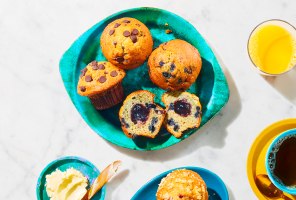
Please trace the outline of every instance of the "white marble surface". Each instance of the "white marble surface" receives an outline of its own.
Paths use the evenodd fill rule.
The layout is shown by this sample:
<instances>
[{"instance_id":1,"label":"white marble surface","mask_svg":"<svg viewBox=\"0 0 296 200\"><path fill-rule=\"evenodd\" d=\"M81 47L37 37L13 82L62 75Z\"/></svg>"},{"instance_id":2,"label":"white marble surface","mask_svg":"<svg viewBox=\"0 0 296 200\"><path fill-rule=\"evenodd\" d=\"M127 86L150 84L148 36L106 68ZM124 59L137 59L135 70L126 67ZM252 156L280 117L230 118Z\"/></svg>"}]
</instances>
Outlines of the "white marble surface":
<instances>
[{"instance_id":1,"label":"white marble surface","mask_svg":"<svg viewBox=\"0 0 296 200\"><path fill-rule=\"evenodd\" d=\"M217 0L205 1L188 0L178 1L163 0L137 1L82 1L74 0L70 1L0 0L0 7L0 116L0 200L36 199L35 187L39 174L48 163L60 157L73 155L83 157L91 161L101 170L114 160L119 159L124 162L120 171L108 185L105 199L128 200L145 183L155 176L169 169L184 166L197 166L206 168L218 174L226 182L231 200L244 200L257 199L249 185L246 172L246 162L249 149L257 134L268 125L282 119L296 117L296 70L277 78L265 78L259 75L249 66L246 46L249 33L259 23L267 19L278 18L296 25L296 1L292 0L271 1L267 0L235 0L221 1ZM177 14L192 23L213 47L223 67L228 80L231 93L229 102L219 115L188 139L167 149L150 152L139 152L121 148L107 142L96 134L84 121L76 110L66 92L59 73L59 61L63 53L84 31L111 14L127 8L146 6L162 8Z\"/></svg>"}]
</instances>

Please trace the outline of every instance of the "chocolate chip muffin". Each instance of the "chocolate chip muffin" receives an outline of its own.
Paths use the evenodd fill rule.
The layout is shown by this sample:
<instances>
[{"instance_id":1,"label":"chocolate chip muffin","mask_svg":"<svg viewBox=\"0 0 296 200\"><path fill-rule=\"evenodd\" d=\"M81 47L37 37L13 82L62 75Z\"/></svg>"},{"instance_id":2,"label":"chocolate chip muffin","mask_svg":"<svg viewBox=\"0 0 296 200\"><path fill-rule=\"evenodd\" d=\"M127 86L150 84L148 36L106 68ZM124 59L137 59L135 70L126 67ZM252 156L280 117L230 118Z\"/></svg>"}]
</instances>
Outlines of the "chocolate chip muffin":
<instances>
[{"instance_id":1,"label":"chocolate chip muffin","mask_svg":"<svg viewBox=\"0 0 296 200\"><path fill-rule=\"evenodd\" d=\"M163 124L169 132L178 138L181 137L183 131L187 130L189 128L198 128L200 124L201 120L201 112L202 108L198 97L193 94L187 92L175 91L170 92L163 93L161 100L165 104L166 108L166 116Z\"/></svg>"},{"instance_id":2,"label":"chocolate chip muffin","mask_svg":"<svg viewBox=\"0 0 296 200\"><path fill-rule=\"evenodd\" d=\"M133 139L137 136L144 136L150 138L154 138L158 133L165 117L165 110L159 106L153 103L155 95L148 91L144 90L140 90L132 93L128 95L123 104L120 110L119 115L122 129L126 136Z\"/></svg>"},{"instance_id":3,"label":"chocolate chip muffin","mask_svg":"<svg viewBox=\"0 0 296 200\"><path fill-rule=\"evenodd\" d=\"M113 64L123 69L133 69L138 67L142 65L147 59L152 52L153 42L149 29L141 22L136 19L132 18L122 18L114 21L109 24L104 30L101 37L100 42L102 51L107 60Z\"/></svg>"},{"instance_id":4,"label":"chocolate chip muffin","mask_svg":"<svg viewBox=\"0 0 296 200\"><path fill-rule=\"evenodd\" d=\"M164 43L154 50L150 56L148 60L148 70L151 81L159 87L165 90L170 91L175 91L181 89L185 90L189 88L195 81L199 74L201 69L202 63L200 55L197 49L187 42L179 39L175 39Z\"/></svg>"},{"instance_id":5,"label":"chocolate chip muffin","mask_svg":"<svg viewBox=\"0 0 296 200\"><path fill-rule=\"evenodd\" d=\"M123 94L124 96L122 85L122 80L125 76L125 71L121 69L106 61L96 62L98 61L94 61L89 63L85 68L81 70L81 74L79 78L77 89L78 94L82 96L87 96L90 100L96 109L100 110L108 108L113 106L123 100Z\"/></svg>"},{"instance_id":6,"label":"chocolate chip muffin","mask_svg":"<svg viewBox=\"0 0 296 200\"><path fill-rule=\"evenodd\" d=\"M170 173L164 178L162 179L160 184L159 185L156 196L157 200L208 200L208 196L207 187L203 179L195 172L190 170L184 169L179 169Z\"/></svg>"}]
</instances>

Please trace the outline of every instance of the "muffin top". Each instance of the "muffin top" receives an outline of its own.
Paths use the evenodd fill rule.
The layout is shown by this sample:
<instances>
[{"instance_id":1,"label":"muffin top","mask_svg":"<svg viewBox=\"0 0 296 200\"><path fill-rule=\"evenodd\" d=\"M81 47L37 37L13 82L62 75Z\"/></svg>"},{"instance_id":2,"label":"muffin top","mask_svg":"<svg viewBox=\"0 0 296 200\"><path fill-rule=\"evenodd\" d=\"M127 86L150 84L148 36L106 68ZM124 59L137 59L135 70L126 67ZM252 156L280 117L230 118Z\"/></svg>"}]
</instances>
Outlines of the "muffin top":
<instances>
[{"instance_id":1,"label":"muffin top","mask_svg":"<svg viewBox=\"0 0 296 200\"><path fill-rule=\"evenodd\" d=\"M162 179L160 184L156 195L157 199L158 200L178 200L182 199L199 200L208 200L208 194L206 185L204 181L197 173L190 170L183 169L179 169L172 172Z\"/></svg>"},{"instance_id":2,"label":"muffin top","mask_svg":"<svg viewBox=\"0 0 296 200\"><path fill-rule=\"evenodd\" d=\"M78 84L77 89L79 95L86 96L90 96L96 94L98 94L104 92L120 83L125 76L125 71L121 69L106 61L96 62L98 61L92 61L92 62L88 64L85 68L81 70L81 75L80 75Z\"/></svg>"},{"instance_id":3,"label":"muffin top","mask_svg":"<svg viewBox=\"0 0 296 200\"><path fill-rule=\"evenodd\" d=\"M141 22L136 19L132 18L122 18L114 21L109 24L104 30L102 34L100 42L102 51L107 60L119 67L125 69L132 69L138 67L144 63L152 52L153 42L149 29Z\"/></svg>"},{"instance_id":4,"label":"muffin top","mask_svg":"<svg viewBox=\"0 0 296 200\"><path fill-rule=\"evenodd\" d=\"M201 58L199 53L197 49L187 42L179 39L175 39L164 43L154 50L150 56L148 62L148 70L151 81L158 86L163 89L169 91L173 91L181 89L185 90L189 88L195 81L200 72L202 64Z\"/></svg>"}]
</instances>

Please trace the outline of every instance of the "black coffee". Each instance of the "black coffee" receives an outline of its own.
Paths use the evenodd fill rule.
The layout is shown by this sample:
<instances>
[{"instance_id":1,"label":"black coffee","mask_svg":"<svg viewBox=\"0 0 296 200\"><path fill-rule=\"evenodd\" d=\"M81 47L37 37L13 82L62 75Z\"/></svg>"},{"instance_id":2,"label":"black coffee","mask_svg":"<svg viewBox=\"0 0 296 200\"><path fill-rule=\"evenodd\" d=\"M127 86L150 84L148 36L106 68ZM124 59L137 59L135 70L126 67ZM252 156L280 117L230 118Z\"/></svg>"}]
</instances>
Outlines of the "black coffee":
<instances>
[{"instance_id":1,"label":"black coffee","mask_svg":"<svg viewBox=\"0 0 296 200\"><path fill-rule=\"evenodd\" d=\"M269 167L274 170L272 170L274 175L280 179L285 186L296 186L296 136L292 137L287 137L287 139L283 138L283 142L277 146L276 144L274 148L273 149L274 153L270 153L269 158ZM275 151L276 148L278 148L278 151Z\"/></svg>"}]
</instances>

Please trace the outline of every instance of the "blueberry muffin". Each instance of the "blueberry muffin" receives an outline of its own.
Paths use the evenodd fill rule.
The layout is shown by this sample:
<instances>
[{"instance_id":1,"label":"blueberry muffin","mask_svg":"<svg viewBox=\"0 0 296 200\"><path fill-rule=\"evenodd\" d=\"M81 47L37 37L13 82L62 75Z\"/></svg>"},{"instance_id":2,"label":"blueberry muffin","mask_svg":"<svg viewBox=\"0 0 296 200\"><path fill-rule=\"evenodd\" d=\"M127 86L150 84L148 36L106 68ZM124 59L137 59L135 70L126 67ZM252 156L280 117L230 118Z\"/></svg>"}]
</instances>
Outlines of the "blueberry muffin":
<instances>
[{"instance_id":1,"label":"blueberry muffin","mask_svg":"<svg viewBox=\"0 0 296 200\"><path fill-rule=\"evenodd\" d=\"M140 90L132 93L128 95L123 104L120 110L119 115L122 129L126 136L133 139L137 136L144 136L150 138L154 138L158 133L165 117L165 110L159 106L153 103L155 95L148 91L144 90Z\"/></svg>"},{"instance_id":2,"label":"blueberry muffin","mask_svg":"<svg viewBox=\"0 0 296 200\"><path fill-rule=\"evenodd\" d=\"M100 42L102 51L107 60L113 64L123 69L133 69L138 67L144 63L152 52L153 42L149 29L141 22L136 19L132 18L122 18L114 21L109 24L104 30L101 37Z\"/></svg>"},{"instance_id":3,"label":"blueberry muffin","mask_svg":"<svg viewBox=\"0 0 296 200\"><path fill-rule=\"evenodd\" d=\"M167 92L162 95L161 101L165 104L166 108L166 116L163 124L169 132L178 138L182 136L182 132L190 128L194 129L199 127L201 120L201 112L202 108L198 97L194 95L187 92L175 91Z\"/></svg>"},{"instance_id":4,"label":"blueberry muffin","mask_svg":"<svg viewBox=\"0 0 296 200\"><path fill-rule=\"evenodd\" d=\"M198 76L200 72L202 65L202 61L199 53L197 49L190 44L185 41L179 39L175 39L164 43L154 50L150 56L148 60L148 70L151 81L159 87L165 90L170 91L175 91L181 89L186 90L194 83Z\"/></svg>"},{"instance_id":5,"label":"blueberry muffin","mask_svg":"<svg viewBox=\"0 0 296 200\"><path fill-rule=\"evenodd\" d=\"M164 178L162 179L160 184L159 185L156 196L157 200L208 200L208 196L207 187L203 179L195 172L190 170L183 169L179 169L170 173Z\"/></svg>"},{"instance_id":6,"label":"blueberry muffin","mask_svg":"<svg viewBox=\"0 0 296 200\"><path fill-rule=\"evenodd\" d=\"M96 109L100 110L108 108L113 106L123 100L123 96L124 94L122 86L122 80L125 76L125 71L121 69L106 61L99 62L93 61L86 66L81 72L78 83L77 90L78 94L82 96L87 96L90 100Z\"/></svg>"}]
</instances>

